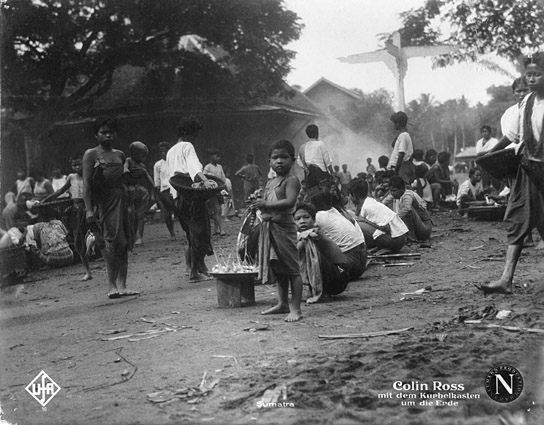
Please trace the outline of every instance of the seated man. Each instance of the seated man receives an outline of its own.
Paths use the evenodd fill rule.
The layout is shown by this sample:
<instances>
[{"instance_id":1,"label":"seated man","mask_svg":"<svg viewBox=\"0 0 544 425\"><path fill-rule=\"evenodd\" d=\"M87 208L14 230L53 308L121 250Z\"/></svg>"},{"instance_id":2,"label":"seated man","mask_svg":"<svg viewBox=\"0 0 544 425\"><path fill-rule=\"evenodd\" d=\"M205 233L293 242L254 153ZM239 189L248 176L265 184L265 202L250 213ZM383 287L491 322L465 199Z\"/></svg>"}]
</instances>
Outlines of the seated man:
<instances>
[{"instance_id":1,"label":"seated man","mask_svg":"<svg viewBox=\"0 0 544 425\"><path fill-rule=\"evenodd\" d=\"M426 202L418 195L414 191L406 189L404 181L398 176L393 176L390 181L391 188L390 189L391 194L384 199L383 203L397 213L398 215L407 226L409 231L408 238L419 240L429 240L432 229L432 221L427 210Z\"/></svg>"},{"instance_id":2,"label":"seated man","mask_svg":"<svg viewBox=\"0 0 544 425\"><path fill-rule=\"evenodd\" d=\"M440 203L442 196L446 196L452 193L456 193L457 185L457 181L451 181L449 166L451 158L451 153L443 151L438 154L438 162L432 166L427 176L427 180L431 185L433 196L433 209L440 209Z\"/></svg>"},{"instance_id":3,"label":"seated man","mask_svg":"<svg viewBox=\"0 0 544 425\"><path fill-rule=\"evenodd\" d=\"M368 183L363 180L357 179L351 182L349 190L352 201L356 207L356 219L363 232L368 249L376 247L395 252L400 250L405 245L408 228L394 211L372 198L368 198Z\"/></svg>"},{"instance_id":4,"label":"seated man","mask_svg":"<svg viewBox=\"0 0 544 425\"><path fill-rule=\"evenodd\" d=\"M307 303L315 303L324 295L336 295L342 293L348 285L348 275L344 270L348 261L338 246L316 226L316 209L312 204L304 203L298 203L296 209L294 217L298 232L297 243L301 273L304 284L309 285L310 293Z\"/></svg>"},{"instance_id":5,"label":"seated man","mask_svg":"<svg viewBox=\"0 0 544 425\"><path fill-rule=\"evenodd\" d=\"M331 196L329 192L320 192L312 197L311 200L317 210L315 222L321 231L337 244L346 257L346 270L350 281L359 278L366 268L366 250L364 236L359 226L353 224L332 206Z\"/></svg>"},{"instance_id":6,"label":"seated man","mask_svg":"<svg viewBox=\"0 0 544 425\"><path fill-rule=\"evenodd\" d=\"M481 171L476 168L471 168L469 171L468 179L460 185L457 195L457 201L456 201L459 213L464 216L467 216L466 209L468 206L468 202L471 202L484 199L485 195L481 181Z\"/></svg>"}]
</instances>

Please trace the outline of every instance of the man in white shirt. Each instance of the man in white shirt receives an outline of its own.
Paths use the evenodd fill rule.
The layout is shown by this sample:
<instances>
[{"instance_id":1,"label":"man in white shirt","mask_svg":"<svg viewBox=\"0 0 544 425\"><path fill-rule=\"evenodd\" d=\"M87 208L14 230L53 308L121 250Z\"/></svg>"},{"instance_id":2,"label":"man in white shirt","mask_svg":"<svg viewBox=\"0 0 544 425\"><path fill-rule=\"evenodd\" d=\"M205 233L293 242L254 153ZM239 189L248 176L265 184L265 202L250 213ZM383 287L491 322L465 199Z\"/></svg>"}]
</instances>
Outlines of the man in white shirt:
<instances>
[{"instance_id":1,"label":"man in white shirt","mask_svg":"<svg viewBox=\"0 0 544 425\"><path fill-rule=\"evenodd\" d=\"M177 200L177 205L181 215L182 223L188 239L189 248L186 252L186 265L190 267L190 281L204 280L207 276L207 268L204 262L205 255L213 255L210 234L210 223L206 203L195 200L190 200L179 197L177 192L173 187L169 190L173 198ZM189 175L192 180L203 181L205 190L217 187L217 183L207 178L203 173L203 167L196 154L193 144L196 140L198 133L202 128L199 122L192 115L182 119L178 125L178 142L166 154L166 167L168 180L176 174L180 173Z\"/></svg>"},{"instance_id":2,"label":"man in white shirt","mask_svg":"<svg viewBox=\"0 0 544 425\"><path fill-rule=\"evenodd\" d=\"M406 244L406 237L409 231L407 227L397 214L385 205L372 198L368 197L368 184L365 180L357 179L350 184L349 190L351 199L356 208L355 213L357 221L364 234L366 244L368 248L372 248L376 247L395 252L400 250Z\"/></svg>"},{"instance_id":3,"label":"man in white shirt","mask_svg":"<svg viewBox=\"0 0 544 425\"><path fill-rule=\"evenodd\" d=\"M389 166L404 180L407 185L411 185L415 178L415 167L412 161L413 149L413 145L412 140L407 130L408 117L404 112L400 111L393 114L390 119L393 122L395 130L399 132L399 133L393 145L393 150L390 157Z\"/></svg>"},{"instance_id":4,"label":"man in white shirt","mask_svg":"<svg viewBox=\"0 0 544 425\"><path fill-rule=\"evenodd\" d=\"M346 270L349 276L349 281L359 278L363 273L366 268L366 249L364 236L360 227L352 223L332 206L332 200L329 192L324 191L317 194L311 198L311 203L317 208L316 220L316 224L323 233L336 243L347 259Z\"/></svg>"},{"instance_id":5,"label":"man in white shirt","mask_svg":"<svg viewBox=\"0 0 544 425\"><path fill-rule=\"evenodd\" d=\"M319 136L319 130L317 126L312 124L306 127L306 134L310 140L300 147L297 159L297 164L302 167L305 173L304 186L305 190L315 187L323 180L331 180L334 173L330 156L327 149L322 141L318 140Z\"/></svg>"},{"instance_id":6,"label":"man in white shirt","mask_svg":"<svg viewBox=\"0 0 544 425\"><path fill-rule=\"evenodd\" d=\"M161 218L165 222L170 235L171 240L176 240L172 216L173 212L178 215L177 209L174 204L172 196L170 192L171 188L169 181L166 159L167 153L170 147L169 143L163 140L158 146L161 157L161 159L155 163L153 168L154 174L154 185L156 192L158 192L156 197L161 211Z\"/></svg>"},{"instance_id":7,"label":"man in white shirt","mask_svg":"<svg viewBox=\"0 0 544 425\"><path fill-rule=\"evenodd\" d=\"M514 121L516 126L519 125L519 106L529 91L527 84L524 77L519 77L514 80L512 87L513 95L516 101L516 103L507 109L502 116L500 121L501 127L501 133L506 136L508 130ZM510 149L515 149L517 154L520 145L513 142L505 148Z\"/></svg>"}]
</instances>

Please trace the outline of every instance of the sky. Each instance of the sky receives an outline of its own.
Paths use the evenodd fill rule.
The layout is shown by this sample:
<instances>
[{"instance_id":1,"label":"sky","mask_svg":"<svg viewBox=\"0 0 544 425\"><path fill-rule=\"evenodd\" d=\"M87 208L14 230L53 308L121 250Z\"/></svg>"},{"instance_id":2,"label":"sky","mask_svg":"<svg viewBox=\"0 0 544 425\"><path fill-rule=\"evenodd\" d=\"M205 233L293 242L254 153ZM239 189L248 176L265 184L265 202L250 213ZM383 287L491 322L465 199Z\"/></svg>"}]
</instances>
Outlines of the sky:
<instances>
[{"instance_id":1,"label":"sky","mask_svg":"<svg viewBox=\"0 0 544 425\"><path fill-rule=\"evenodd\" d=\"M304 91L321 77L347 88L357 88L366 93L382 88L395 93L396 89L396 80L384 63L354 64L340 63L337 58L353 54L373 51L384 47L376 36L381 33L390 33L401 27L399 13L424 5L422 0L283 0L286 8L297 13L305 27L299 40L288 45L289 49L297 52L297 57L291 62L292 70L286 81L291 85L300 85ZM510 85L512 81L510 77L488 70L477 64L470 63L455 65L445 68L433 69L431 58L410 58L408 62L408 70L404 81L406 103L419 98L422 93L429 93L436 101L441 102L450 99L457 99L464 95L472 106L481 101L484 105L489 99L486 89L493 85Z\"/></svg>"}]
</instances>

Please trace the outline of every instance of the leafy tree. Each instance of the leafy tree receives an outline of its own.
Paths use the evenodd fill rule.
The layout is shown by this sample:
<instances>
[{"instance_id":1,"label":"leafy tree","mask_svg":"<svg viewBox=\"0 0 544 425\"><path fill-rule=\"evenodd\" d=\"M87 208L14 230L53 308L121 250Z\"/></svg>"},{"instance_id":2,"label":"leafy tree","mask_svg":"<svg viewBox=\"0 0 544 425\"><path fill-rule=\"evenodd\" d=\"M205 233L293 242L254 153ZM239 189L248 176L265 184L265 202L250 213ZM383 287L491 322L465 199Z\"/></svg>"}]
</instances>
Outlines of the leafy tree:
<instances>
[{"instance_id":1,"label":"leafy tree","mask_svg":"<svg viewBox=\"0 0 544 425\"><path fill-rule=\"evenodd\" d=\"M281 0L111 0L2 0L1 5L1 29L2 87L4 107L27 114L26 127L27 162L37 159L50 124L60 119L82 102L109 91L114 71L124 64L145 67L153 71L147 83L160 94L168 95L168 89L175 81L181 91L197 96L213 96L217 99L238 102L256 101L284 91L284 78L290 70L289 62L295 54L283 46L299 37L302 26L296 14L284 8ZM188 34L198 34L209 49L222 49L226 54L218 59L179 48L180 37Z\"/></svg>"},{"instance_id":2,"label":"leafy tree","mask_svg":"<svg viewBox=\"0 0 544 425\"><path fill-rule=\"evenodd\" d=\"M494 54L507 59L514 63L524 54L539 49L544 43L544 3L540 0L487 0L483 1L463 0L427 0L422 8L413 9L401 15L402 25L401 34L406 45L417 45L423 43L434 44L440 41L460 46L460 50L448 57L442 56L436 64L442 66L454 61L478 60L483 54ZM439 23L441 28L447 27L452 29L447 33L442 33L439 29Z\"/></svg>"}]
</instances>

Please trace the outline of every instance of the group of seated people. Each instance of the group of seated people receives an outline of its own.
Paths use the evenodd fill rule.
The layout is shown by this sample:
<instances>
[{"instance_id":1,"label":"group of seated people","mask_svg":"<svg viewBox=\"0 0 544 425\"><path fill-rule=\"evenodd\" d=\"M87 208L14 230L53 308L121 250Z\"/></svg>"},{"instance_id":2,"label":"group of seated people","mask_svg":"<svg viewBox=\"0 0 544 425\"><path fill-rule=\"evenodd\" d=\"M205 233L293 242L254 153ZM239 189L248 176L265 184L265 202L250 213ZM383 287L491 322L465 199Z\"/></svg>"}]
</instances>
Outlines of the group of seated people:
<instances>
[{"instance_id":1,"label":"group of seated people","mask_svg":"<svg viewBox=\"0 0 544 425\"><path fill-rule=\"evenodd\" d=\"M380 200L371 195L367 179L358 177L350 181L347 197L343 197L341 192L333 182L325 181L320 183L319 191L296 205L294 217L298 232L298 244L299 258L303 282L309 286L310 294L307 302L312 303L327 295L337 295L345 290L349 282L359 278L365 270L368 250L380 252L398 252L409 242L421 242L429 240L432 229L432 221L427 208L427 202L414 191L408 188L401 177L394 175L389 180L387 194Z\"/></svg>"}]
</instances>

